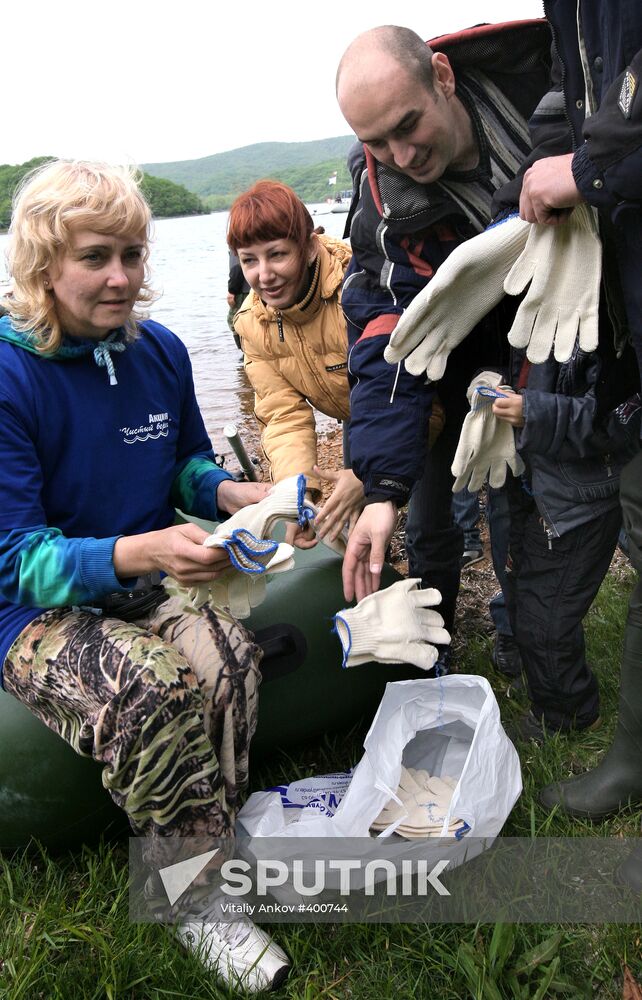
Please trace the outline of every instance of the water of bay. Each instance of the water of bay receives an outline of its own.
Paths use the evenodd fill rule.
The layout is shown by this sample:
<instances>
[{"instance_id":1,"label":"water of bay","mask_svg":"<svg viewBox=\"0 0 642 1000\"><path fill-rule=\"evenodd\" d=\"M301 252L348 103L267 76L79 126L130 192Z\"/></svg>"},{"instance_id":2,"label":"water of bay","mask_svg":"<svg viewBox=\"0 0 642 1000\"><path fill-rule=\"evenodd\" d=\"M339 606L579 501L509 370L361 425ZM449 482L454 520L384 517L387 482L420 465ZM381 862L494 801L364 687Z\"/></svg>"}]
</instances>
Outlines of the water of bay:
<instances>
[{"instance_id":1,"label":"water of bay","mask_svg":"<svg viewBox=\"0 0 642 1000\"><path fill-rule=\"evenodd\" d=\"M229 455L230 449L221 429L226 423L233 422L243 425L252 419L253 395L242 365L242 357L227 326L227 302L228 252L225 239L228 214L224 212L210 215L155 221L151 253L152 285L161 294L150 310L150 316L174 331L187 346L192 363L197 396L209 435L216 451ZM346 215L329 213L327 204L309 206L316 223L324 226L328 235L341 237ZM8 237L0 234L0 283L6 278L4 254ZM330 420L317 413L317 425L321 428L330 426Z\"/></svg>"}]
</instances>

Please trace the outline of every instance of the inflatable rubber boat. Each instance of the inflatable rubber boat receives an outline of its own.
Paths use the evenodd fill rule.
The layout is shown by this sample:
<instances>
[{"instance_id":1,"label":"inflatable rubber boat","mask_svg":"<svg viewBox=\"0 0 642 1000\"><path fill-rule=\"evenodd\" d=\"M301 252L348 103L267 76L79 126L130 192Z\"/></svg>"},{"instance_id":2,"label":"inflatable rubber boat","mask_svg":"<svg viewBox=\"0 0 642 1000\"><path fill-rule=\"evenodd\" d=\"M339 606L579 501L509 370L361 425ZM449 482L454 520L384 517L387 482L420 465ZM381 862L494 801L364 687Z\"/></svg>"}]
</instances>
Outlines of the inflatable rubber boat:
<instances>
[{"instance_id":1,"label":"inflatable rubber boat","mask_svg":"<svg viewBox=\"0 0 642 1000\"><path fill-rule=\"evenodd\" d=\"M252 745L251 760L323 735L327 732L345 731L361 719L372 720L387 682L419 675L415 667L371 663L349 670L342 669L341 644L332 630L334 614L345 606L341 581L341 558L322 543L311 550L296 550L294 569L268 579L266 599L244 624L254 631L264 650L258 727ZM0 850L14 849L26 845L32 837L54 850L96 840L100 833L127 829L125 814L114 805L101 780L101 766L92 760L80 756L9 694L0 689ZM392 568L386 566L381 586L387 586L400 577Z\"/></svg>"}]
</instances>

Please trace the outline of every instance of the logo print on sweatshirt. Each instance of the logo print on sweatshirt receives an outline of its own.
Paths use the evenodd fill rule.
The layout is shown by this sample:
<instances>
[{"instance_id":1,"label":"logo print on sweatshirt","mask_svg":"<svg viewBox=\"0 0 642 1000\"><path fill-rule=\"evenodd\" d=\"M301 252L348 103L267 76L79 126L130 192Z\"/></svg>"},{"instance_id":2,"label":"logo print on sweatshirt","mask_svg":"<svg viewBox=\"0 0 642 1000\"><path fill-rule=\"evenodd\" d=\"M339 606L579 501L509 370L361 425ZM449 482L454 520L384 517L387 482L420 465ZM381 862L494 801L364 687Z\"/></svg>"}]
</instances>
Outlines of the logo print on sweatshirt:
<instances>
[{"instance_id":1,"label":"logo print on sweatshirt","mask_svg":"<svg viewBox=\"0 0 642 1000\"><path fill-rule=\"evenodd\" d=\"M630 68L625 71L620 94L618 100L618 105L624 117L627 119L631 118L633 101L637 91L638 83L637 78Z\"/></svg>"},{"instance_id":2,"label":"logo print on sweatshirt","mask_svg":"<svg viewBox=\"0 0 642 1000\"><path fill-rule=\"evenodd\" d=\"M161 437L167 437L169 433L169 424L170 420L168 412L162 412L148 415L147 423L134 427L126 426L119 429L124 436L124 443L129 444L133 444L137 442L144 442L148 440L156 440Z\"/></svg>"}]
</instances>

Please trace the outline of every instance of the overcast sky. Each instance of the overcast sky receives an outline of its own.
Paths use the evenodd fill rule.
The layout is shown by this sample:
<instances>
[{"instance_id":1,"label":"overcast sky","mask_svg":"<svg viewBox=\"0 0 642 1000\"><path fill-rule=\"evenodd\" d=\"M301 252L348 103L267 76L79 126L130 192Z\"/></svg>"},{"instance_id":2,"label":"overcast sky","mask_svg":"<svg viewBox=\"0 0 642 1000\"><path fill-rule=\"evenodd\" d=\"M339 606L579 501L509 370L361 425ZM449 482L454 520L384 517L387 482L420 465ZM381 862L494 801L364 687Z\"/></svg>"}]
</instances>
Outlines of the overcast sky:
<instances>
[{"instance_id":1,"label":"overcast sky","mask_svg":"<svg viewBox=\"0 0 642 1000\"><path fill-rule=\"evenodd\" d=\"M297 0L182 0L171 4L153 0L7 0L2 11L2 124L0 130L0 163L19 163L38 155L105 159L112 162L144 162L192 159L262 141L302 141L349 133L334 98L334 76L340 56L355 35L375 25L392 22L410 27L426 39L478 23L542 16L542 0L375 0L337 0L312 4Z\"/></svg>"}]
</instances>

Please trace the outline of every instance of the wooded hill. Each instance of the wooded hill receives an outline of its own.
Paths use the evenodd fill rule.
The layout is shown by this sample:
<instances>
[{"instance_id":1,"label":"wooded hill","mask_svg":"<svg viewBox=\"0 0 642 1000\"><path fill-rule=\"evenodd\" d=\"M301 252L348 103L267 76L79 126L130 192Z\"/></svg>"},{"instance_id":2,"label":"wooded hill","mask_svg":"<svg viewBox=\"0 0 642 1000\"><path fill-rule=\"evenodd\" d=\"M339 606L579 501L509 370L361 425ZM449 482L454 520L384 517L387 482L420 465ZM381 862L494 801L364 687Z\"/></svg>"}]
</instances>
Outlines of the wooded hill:
<instances>
[{"instance_id":1,"label":"wooded hill","mask_svg":"<svg viewBox=\"0 0 642 1000\"><path fill-rule=\"evenodd\" d=\"M160 178L144 173L142 187L152 210L154 217L159 218L188 215L202 214L208 211L201 200L196 194L182 186L164 178ZM19 165L0 165L0 229L7 229L10 223L12 198L15 189L26 173L43 163L47 162L51 157L42 156Z\"/></svg>"},{"instance_id":2,"label":"wooded hill","mask_svg":"<svg viewBox=\"0 0 642 1000\"><path fill-rule=\"evenodd\" d=\"M298 143L259 143L198 159L143 165L143 188L155 218L197 214L229 208L234 198L257 180L265 177L280 180L292 187L303 201L310 203L320 202L344 189L351 189L351 179L346 163L347 152L356 139L351 135ZM20 165L0 165L0 230L8 227L11 214L11 202L14 190L27 172L51 158L43 155ZM337 171L336 185L328 185L328 179Z\"/></svg>"},{"instance_id":3,"label":"wooded hill","mask_svg":"<svg viewBox=\"0 0 642 1000\"><path fill-rule=\"evenodd\" d=\"M199 195L210 210L222 210L229 207L236 196L257 180L267 178L280 180L292 187L304 202L321 202L342 189L351 188L351 180L346 161L348 151L355 140L353 134L300 143L286 143L268 142L255 144L197 159L163 163L147 163L142 168L155 176L170 179ZM329 186L328 181L336 170L337 176L336 186Z\"/></svg>"}]
</instances>

